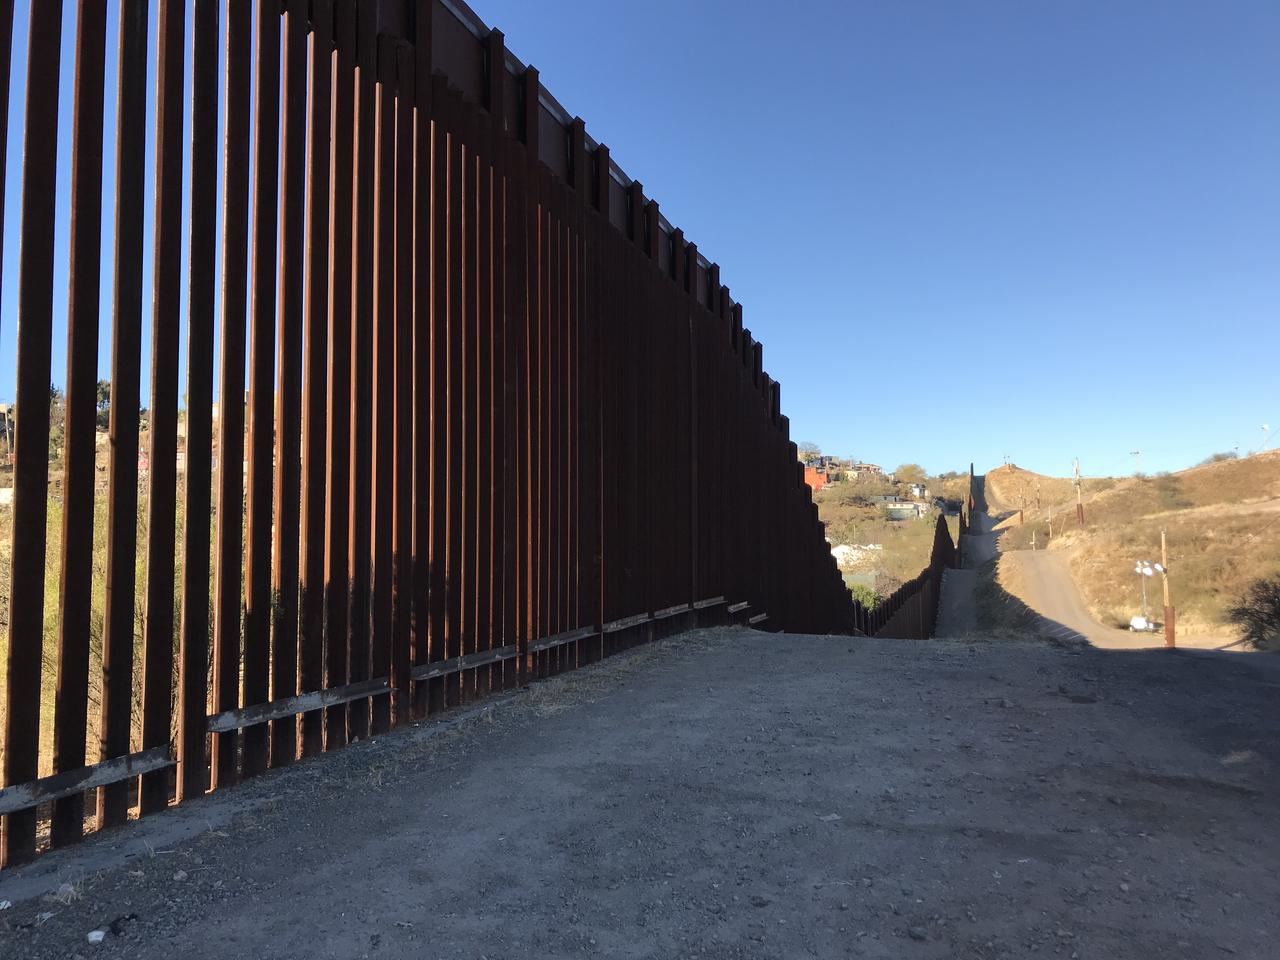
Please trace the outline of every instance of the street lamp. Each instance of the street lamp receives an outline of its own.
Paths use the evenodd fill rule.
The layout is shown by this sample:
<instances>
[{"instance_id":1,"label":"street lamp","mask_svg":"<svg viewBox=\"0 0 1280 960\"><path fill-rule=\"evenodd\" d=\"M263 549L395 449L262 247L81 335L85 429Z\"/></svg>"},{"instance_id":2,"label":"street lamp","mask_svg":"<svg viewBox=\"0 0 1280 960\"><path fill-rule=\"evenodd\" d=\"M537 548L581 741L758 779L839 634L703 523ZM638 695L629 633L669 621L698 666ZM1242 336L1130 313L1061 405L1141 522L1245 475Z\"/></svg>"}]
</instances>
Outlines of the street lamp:
<instances>
[{"instance_id":1,"label":"street lamp","mask_svg":"<svg viewBox=\"0 0 1280 960\"><path fill-rule=\"evenodd\" d=\"M1165 568L1159 563L1152 564L1150 561L1140 560L1135 563L1134 573L1139 574L1142 593L1142 629L1149 629L1148 606L1146 588L1146 578L1152 577L1157 573L1164 574Z\"/></svg>"}]
</instances>

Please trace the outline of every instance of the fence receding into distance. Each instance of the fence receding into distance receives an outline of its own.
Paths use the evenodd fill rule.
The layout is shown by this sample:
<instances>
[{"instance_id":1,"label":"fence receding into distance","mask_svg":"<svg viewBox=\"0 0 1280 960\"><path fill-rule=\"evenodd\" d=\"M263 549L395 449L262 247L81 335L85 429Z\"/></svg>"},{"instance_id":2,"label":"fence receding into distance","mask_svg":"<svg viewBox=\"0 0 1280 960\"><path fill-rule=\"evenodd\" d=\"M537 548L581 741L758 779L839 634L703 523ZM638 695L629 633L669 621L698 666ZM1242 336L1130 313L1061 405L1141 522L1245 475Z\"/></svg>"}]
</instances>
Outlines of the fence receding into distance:
<instances>
[{"instance_id":1,"label":"fence receding into distance","mask_svg":"<svg viewBox=\"0 0 1280 960\"><path fill-rule=\"evenodd\" d=\"M869 612L852 600L831 554L762 353L718 271L545 89L463 3L443 0L119 0L117 45L109 52L106 3L76 4L73 63L62 62L63 4L32 2L25 51L24 160L3 202L20 201L18 254L16 402L5 416L13 435L5 644L0 867L263 772L694 625L733 622L796 632L928 637L935 622L941 571L959 556L940 517L929 568ZM59 155L58 86L71 70L71 156ZM13 56L13 2L0 0L0 75L6 85ZM112 177L103 176L108 67L115 69ZM110 333L109 399L99 389L99 337ZM66 339L66 379L52 367L55 335ZM154 113L154 155L146 154L148 112ZM0 165L11 132L0 122Z\"/></svg>"},{"instance_id":2,"label":"fence receding into distance","mask_svg":"<svg viewBox=\"0 0 1280 960\"><path fill-rule=\"evenodd\" d=\"M0 864L27 861L45 841L59 847L81 836L510 686L584 664L657 634L732 618L774 630L854 633L884 625L852 602L828 548L780 408L780 391L720 274L537 80L463 4L438 0L119 0L117 44L109 51L106 3L76 3L73 63L64 62L62 2L31 3L21 131L0 130L0 159L11 135L23 137L24 159L5 201L20 204L17 282L17 344ZM109 439L97 442L99 337L109 333ZM59 80L69 73L73 96L70 153L59 154ZM0 75L7 82L13 50L13 2L0 2ZM54 336L66 336L66 376L52 369ZM114 126L103 135L109 76L114 75ZM62 407L51 400L50 381L66 384ZM54 285L68 287L64 320Z\"/></svg>"}]
</instances>

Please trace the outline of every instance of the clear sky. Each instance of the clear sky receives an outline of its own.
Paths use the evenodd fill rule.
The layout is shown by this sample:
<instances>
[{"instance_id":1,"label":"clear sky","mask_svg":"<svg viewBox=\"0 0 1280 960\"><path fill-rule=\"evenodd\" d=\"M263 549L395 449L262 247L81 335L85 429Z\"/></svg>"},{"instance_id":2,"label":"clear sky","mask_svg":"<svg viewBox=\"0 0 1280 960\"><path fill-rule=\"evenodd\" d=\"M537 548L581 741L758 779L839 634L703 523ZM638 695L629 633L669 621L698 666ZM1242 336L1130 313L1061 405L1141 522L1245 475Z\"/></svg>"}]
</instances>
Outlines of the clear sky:
<instances>
[{"instance_id":1,"label":"clear sky","mask_svg":"<svg viewBox=\"0 0 1280 960\"><path fill-rule=\"evenodd\" d=\"M1262 443L1261 424L1280 422L1280 4L1272 0L844 0L840 2L475 0L473 10L505 33L512 52L539 67L545 85L590 131L721 269L751 328L764 340L766 368L780 379L794 437L891 466L915 460L934 470L998 465L1006 453L1023 466L1064 475L1077 455L1086 474L1132 471L1136 448L1146 470L1175 469L1239 444L1242 453Z\"/></svg>"},{"instance_id":2,"label":"clear sky","mask_svg":"<svg viewBox=\"0 0 1280 960\"><path fill-rule=\"evenodd\" d=\"M1280 329L1280 5L1273 0L848 0L844 2L473 0L477 14L505 32L512 52L539 67L545 85L590 131L721 269L751 328L765 343L766 368L780 380L794 438L891 466L914 460L934 471L997 465L1006 454L1022 466L1063 475L1077 455L1086 474L1131 472L1136 448L1147 471L1184 467L1216 451L1259 447L1264 422L1280 429L1280 393L1275 375ZM21 132L27 0L17 0L0 325L0 400L12 400ZM66 2L61 185L69 186L69 84L75 4ZM114 125L114 57L109 56L106 112L108 184ZM58 325L53 379L64 380L65 348ZM59 273L54 311L65 311L66 278ZM115 216L108 188L103 221L107 239ZM103 285L103 317L109 317L109 259ZM100 361L106 375L109 341L105 321ZM114 50L116 3L111 2L109 50ZM57 247L65 265L65 225Z\"/></svg>"}]
</instances>

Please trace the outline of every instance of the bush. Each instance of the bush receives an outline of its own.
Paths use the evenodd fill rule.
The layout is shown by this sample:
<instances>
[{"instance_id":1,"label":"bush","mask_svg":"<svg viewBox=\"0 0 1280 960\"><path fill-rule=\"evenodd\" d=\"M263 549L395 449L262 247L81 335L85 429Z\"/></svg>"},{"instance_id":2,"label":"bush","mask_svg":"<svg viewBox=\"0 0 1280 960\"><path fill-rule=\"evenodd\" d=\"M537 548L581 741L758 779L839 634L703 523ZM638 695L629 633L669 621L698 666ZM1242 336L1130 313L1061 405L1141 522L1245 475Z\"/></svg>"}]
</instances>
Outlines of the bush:
<instances>
[{"instance_id":1,"label":"bush","mask_svg":"<svg viewBox=\"0 0 1280 960\"><path fill-rule=\"evenodd\" d=\"M1280 575L1254 581L1237 604L1226 611L1229 621L1240 627L1245 641L1257 650L1280 650Z\"/></svg>"},{"instance_id":2,"label":"bush","mask_svg":"<svg viewBox=\"0 0 1280 960\"><path fill-rule=\"evenodd\" d=\"M863 583L856 583L850 586L850 592L854 600L861 604L863 608L869 611L874 609L881 599L877 594L875 590Z\"/></svg>"},{"instance_id":3,"label":"bush","mask_svg":"<svg viewBox=\"0 0 1280 960\"><path fill-rule=\"evenodd\" d=\"M1201 461L1198 465L1203 466L1216 463L1234 460L1238 459L1238 453L1234 451L1226 451L1224 452L1218 452L1213 454Z\"/></svg>"}]
</instances>

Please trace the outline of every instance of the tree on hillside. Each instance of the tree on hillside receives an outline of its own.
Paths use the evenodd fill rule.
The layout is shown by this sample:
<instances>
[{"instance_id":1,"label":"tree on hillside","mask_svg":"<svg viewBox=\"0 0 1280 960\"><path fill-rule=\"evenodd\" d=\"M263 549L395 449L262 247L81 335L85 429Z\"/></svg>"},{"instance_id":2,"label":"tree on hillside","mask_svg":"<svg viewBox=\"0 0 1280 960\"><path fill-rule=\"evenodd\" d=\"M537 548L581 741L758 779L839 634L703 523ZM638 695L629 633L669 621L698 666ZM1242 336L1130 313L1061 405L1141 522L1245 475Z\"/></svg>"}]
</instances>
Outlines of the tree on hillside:
<instances>
[{"instance_id":1,"label":"tree on hillside","mask_svg":"<svg viewBox=\"0 0 1280 960\"><path fill-rule=\"evenodd\" d=\"M111 385L109 381L99 380L96 385L96 426L98 430L108 430L110 426L110 403Z\"/></svg>"},{"instance_id":2,"label":"tree on hillside","mask_svg":"<svg viewBox=\"0 0 1280 960\"><path fill-rule=\"evenodd\" d=\"M53 461L61 460L65 437L65 421L66 417L65 396L64 391L51 382L49 398L49 459Z\"/></svg>"},{"instance_id":3,"label":"tree on hillside","mask_svg":"<svg viewBox=\"0 0 1280 960\"><path fill-rule=\"evenodd\" d=\"M899 482L906 483L925 483L927 479L926 473L920 465L912 463L907 463L899 466L894 472L895 477Z\"/></svg>"},{"instance_id":4,"label":"tree on hillside","mask_svg":"<svg viewBox=\"0 0 1280 960\"><path fill-rule=\"evenodd\" d=\"M807 461L821 457L821 452L820 447L815 443L811 441L803 441L797 444L797 449L800 460Z\"/></svg>"}]
</instances>

